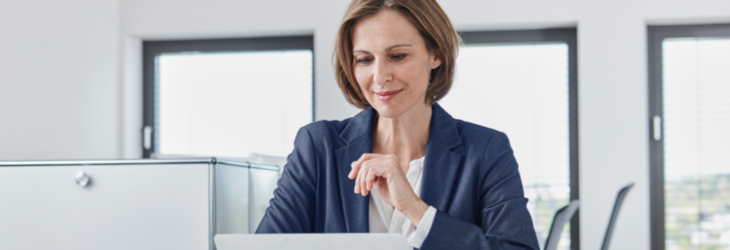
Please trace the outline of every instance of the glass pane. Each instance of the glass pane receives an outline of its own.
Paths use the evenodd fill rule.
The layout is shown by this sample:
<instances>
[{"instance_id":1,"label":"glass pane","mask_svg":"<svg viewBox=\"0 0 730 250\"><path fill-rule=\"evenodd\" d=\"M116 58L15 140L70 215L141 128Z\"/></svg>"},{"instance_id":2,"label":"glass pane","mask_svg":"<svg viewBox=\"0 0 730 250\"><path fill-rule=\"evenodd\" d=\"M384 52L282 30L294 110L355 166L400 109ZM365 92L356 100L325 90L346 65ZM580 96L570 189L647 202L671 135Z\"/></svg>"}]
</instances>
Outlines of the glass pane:
<instances>
[{"instance_id":1,"label":"glass pane","mask_svg":"<svg viewBox=\"0 0 730 250\"><path fill-rule=\"evenodd\" d=\"M569 67L568 46L564 43L531 43L523 44L468 45L461 48L457 62L457 77L451 91L440 103L453 117L505 132L508 135L518 162L526 197L529 198L528 208L532 216L541 246L545 243L555 212L569 203L570 192L569 177ZM569 249L570 243L569 224L566 226L557 249Z\"/></svg>"},{"instance_id":2,"label":"glass pane","mask_svg":"<svg viewBox=\"0 0 730 250\"><path fill-rule=\"evenodd\" d=\"M666 249L730 249L730 38L685 38L681 39L667 39L662 42L663 63L664 154L665 170L665 241Z\"/></svg>"},{"instance_id":3,"label":"glass pane","mask_svg":"<svg viewBox=\"0 0 730 250\"><path fill-rule=\"evenodd\" d=\"M251 216L250 226L252 234L257 229L259 224L263 218L272 198L274 198L274 191L277 186L277 182L280 176L278 171L266 170L250 168L251 178L252 197L250 198L250 202L252 202L251 211L250 210Z\"/></svg>"},{"instance_id":4,"label":"glass pane","mask_svg":"<svg viewBox=\"0 0 730 250\"><path fill-rule=\"evenodd\" d=\"M156 111L155 132L156 152L161 154L214 156L225 157L246 157L251 153L279 156L284 156L292 151L295 136L299 128L313 121L312 100L312 50L292 50L283 51L216 53L186 53L164 54L156 57Z\"/></svg>"},{"instance_id":5,"label":"glass pane","mask_svg":"<svg viewBox=\"0 0 730 250\"><path fill-rule=\"evenodd\" d=\"M250 208L250 202L255 198L250 196L250 183L251 177L249 168L245 167L220 164L215 165L216 171L216 233L221 234L236 234L249 233L250 224L249 220Z\"/></svg>"}]
</instances>

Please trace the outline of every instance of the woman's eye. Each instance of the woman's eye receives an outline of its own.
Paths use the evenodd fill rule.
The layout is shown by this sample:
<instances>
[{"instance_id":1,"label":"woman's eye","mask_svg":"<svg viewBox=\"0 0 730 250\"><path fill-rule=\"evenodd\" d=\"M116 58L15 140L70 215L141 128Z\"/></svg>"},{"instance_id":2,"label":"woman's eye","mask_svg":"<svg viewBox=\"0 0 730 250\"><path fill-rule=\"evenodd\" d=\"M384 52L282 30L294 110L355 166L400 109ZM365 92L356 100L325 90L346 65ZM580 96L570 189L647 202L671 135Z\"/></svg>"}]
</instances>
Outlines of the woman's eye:
<instances>
[{"instance_id":1,"label":"woman's eye","mask_svg":"<svg viewBox=\"0 0 730 250\"><path fill-rule=\"evenodd\" d=\"M362 59L357 59L357 63L362 64L367 64L371 62L372 60L368 58L360 58Z\"/></svg>"},{"instance_id":2,"label":"woman's eye","mask_svg":"<svg viewBox=\"0 0 730 250\"><path fill-rule=\"evenodd\" d=\"M394 56L393 54L391 58L396 61L398 61L403 60L406 56L406 54L395 54Z\"/></svg>"}]
</instances>

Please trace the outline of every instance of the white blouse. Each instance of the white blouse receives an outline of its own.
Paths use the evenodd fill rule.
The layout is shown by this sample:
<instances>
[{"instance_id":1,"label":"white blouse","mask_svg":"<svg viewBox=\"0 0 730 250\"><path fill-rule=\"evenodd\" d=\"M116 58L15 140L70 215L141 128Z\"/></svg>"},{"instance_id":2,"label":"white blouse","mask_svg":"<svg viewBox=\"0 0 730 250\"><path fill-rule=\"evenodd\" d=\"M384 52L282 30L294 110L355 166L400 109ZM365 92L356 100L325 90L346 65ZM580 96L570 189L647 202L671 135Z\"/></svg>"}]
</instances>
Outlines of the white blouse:
<instances>
[{"instance_id":1,"label":"white blouse","mask_svg":"<svg viewBox=\"0 0 730 250\"><path fill-rule=\"evenodd\" d=\"M434 207L430 206L422 218L417 229L411 221L400 212L395 209L380 198L376 191L372 190L370 193L369 210L369 228L370 233L399 233L404 235L411 246L416 248L420 248L430 229L437 211ZM420 197L422 171L424 164L424 157L411 161L408 172L406 174L407 179L414 191L416 195Z\"/></svg>"}]
</instances>

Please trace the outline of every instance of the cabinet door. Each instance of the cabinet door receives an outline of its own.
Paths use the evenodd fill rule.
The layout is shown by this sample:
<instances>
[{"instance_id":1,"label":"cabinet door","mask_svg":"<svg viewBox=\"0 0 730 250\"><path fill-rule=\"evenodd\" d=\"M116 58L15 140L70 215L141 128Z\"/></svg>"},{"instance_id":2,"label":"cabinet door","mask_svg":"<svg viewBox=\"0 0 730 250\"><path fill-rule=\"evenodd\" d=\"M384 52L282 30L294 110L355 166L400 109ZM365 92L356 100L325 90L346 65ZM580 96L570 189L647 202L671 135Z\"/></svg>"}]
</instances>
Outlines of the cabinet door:
<instances>
[{"instance_id":1,"label":"cabinet door","mask_svg":"<svg viewBox=\"0 0 730 250\"><path fill-rule=\"evenodd\" d=\"M130 165L39 167L0 167L0 249L208 249L208 164L179 164L175 165ZM75 175L82 170L92 179L88 186L82 187L75 183Z\"/></svg>"}]
</instances>

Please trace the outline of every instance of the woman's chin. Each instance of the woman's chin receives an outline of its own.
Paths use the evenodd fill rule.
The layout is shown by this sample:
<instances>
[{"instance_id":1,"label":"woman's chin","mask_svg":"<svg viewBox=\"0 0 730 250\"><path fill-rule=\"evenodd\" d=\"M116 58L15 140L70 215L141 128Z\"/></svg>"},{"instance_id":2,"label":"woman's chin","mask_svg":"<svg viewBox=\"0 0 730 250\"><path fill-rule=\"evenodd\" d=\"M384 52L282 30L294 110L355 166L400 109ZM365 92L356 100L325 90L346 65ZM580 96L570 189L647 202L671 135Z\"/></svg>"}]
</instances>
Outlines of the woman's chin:
<instances>
[{"instance_id":1,"label":"woman's chin","mask_svg":"<svg viewBox=\"0 0 730 250\"><path fill-rule=\"evenodd\" d=\"M397 107L392 106L388 105L380 105L372 107L378 112L379 117L386 118L390 118L390 119L399 117L403 112Z\"/></svg>"}]
</instances>

